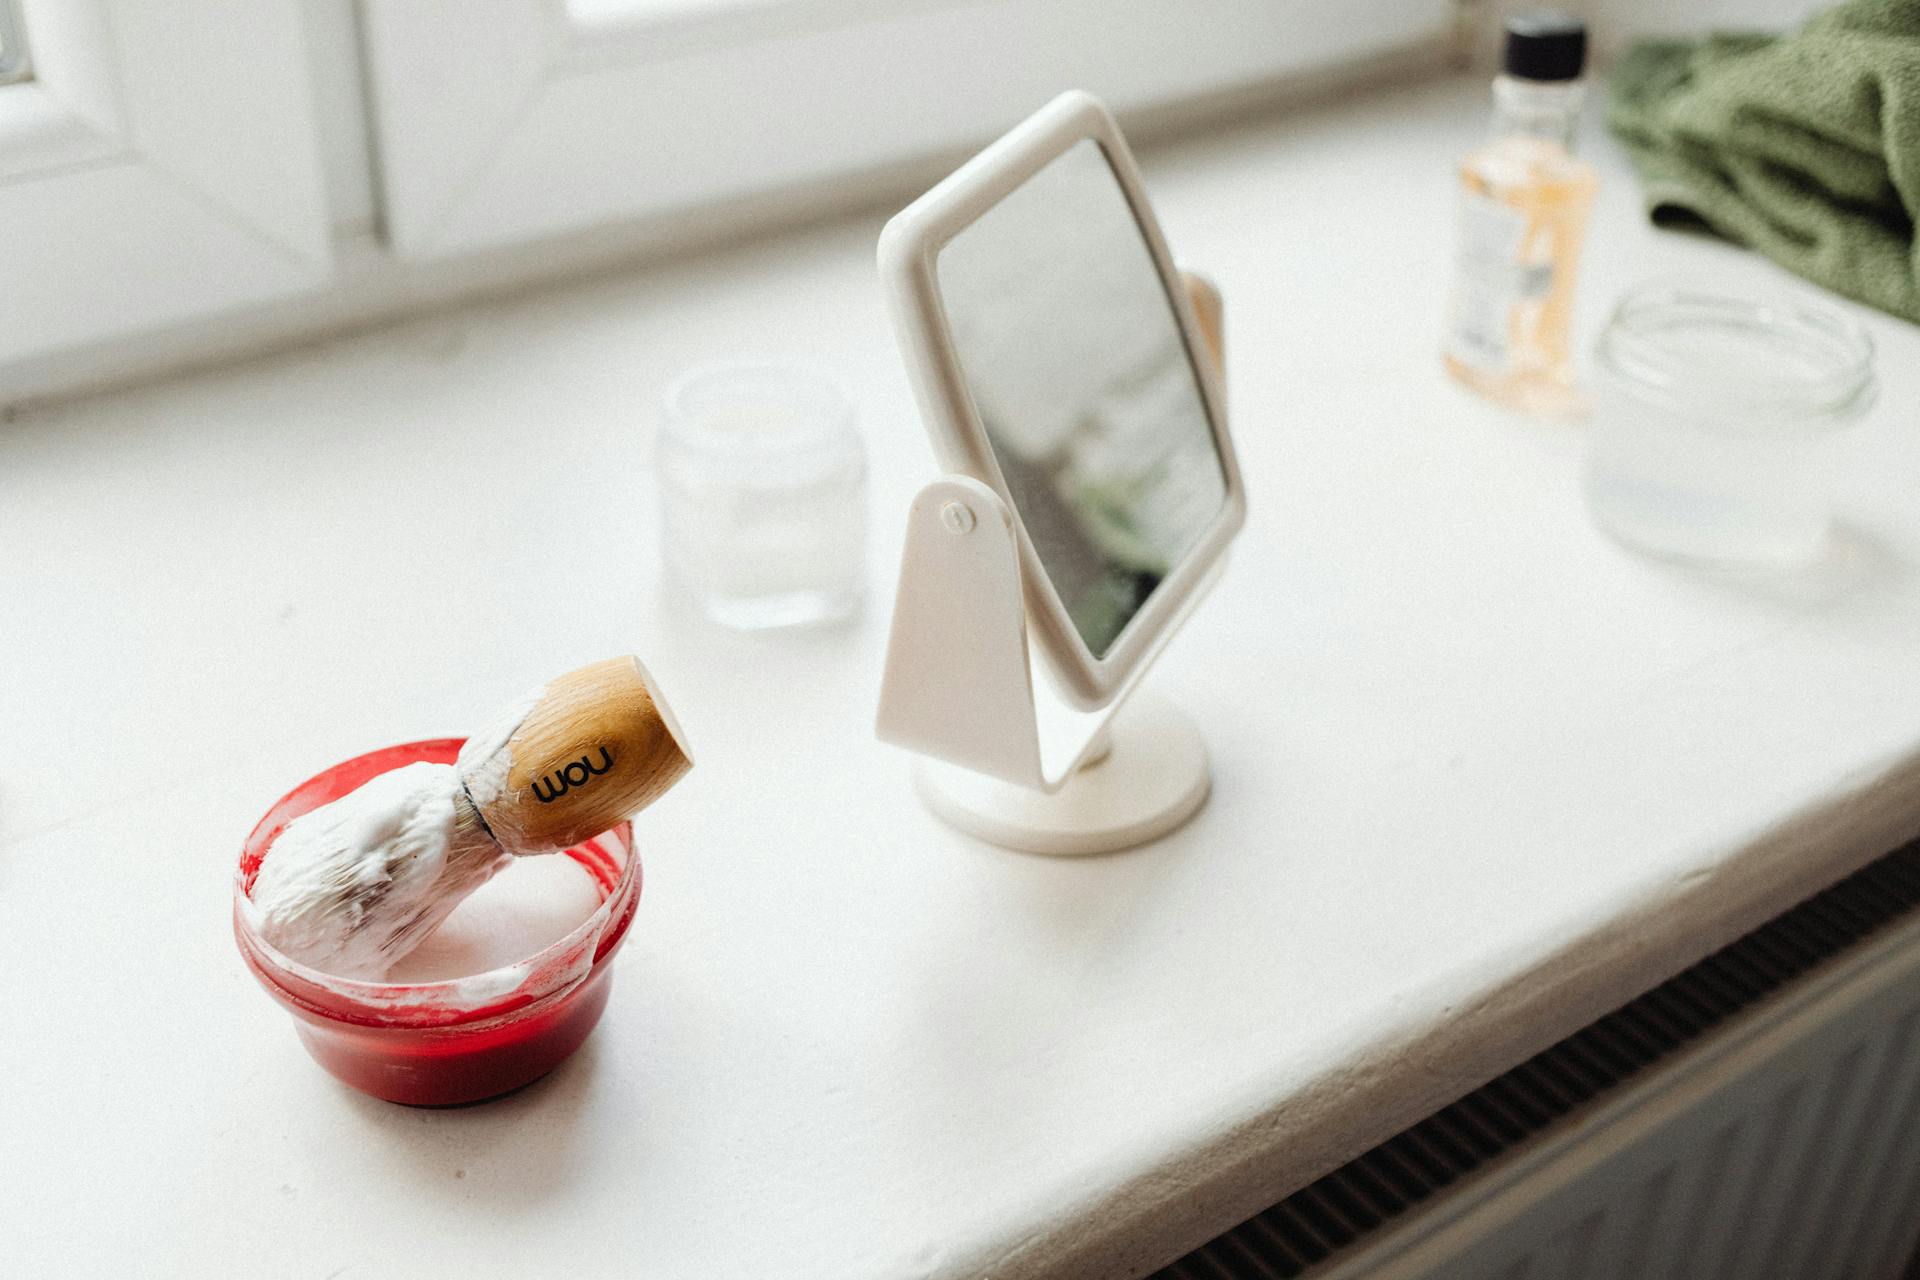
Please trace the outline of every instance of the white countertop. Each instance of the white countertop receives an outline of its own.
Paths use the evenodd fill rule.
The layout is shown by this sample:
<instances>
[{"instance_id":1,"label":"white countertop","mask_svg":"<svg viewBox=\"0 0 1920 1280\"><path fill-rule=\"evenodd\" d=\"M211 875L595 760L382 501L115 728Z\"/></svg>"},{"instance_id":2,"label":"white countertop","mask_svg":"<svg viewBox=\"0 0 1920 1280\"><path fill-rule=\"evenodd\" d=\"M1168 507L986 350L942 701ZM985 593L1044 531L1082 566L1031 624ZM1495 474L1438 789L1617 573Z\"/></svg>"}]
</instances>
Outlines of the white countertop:
<instances>
[{"instance_id":1,"label":"white countertop","mask_svg":"<svg viewBox=\"0 0 1920 1280\"><path fill-rule=\"evenodd\" d=\"M1229 573L1153 678L1202 722L1216 765L1212 803L1175 838L1117 857L1061 861L1007 854L949 833L915 804L902 757L870 734L903 509L931 468L870 266L876 217L478 308L219 372L25 415L0 431L0 1167L0 1273L274 1274L315 1277L509 1273L718 1278L1127 1275L1160 1263L1562 1035L1920 829L1920 330L1874 315L1885 394L1849 450L1841 550L1822 570L1786 584L1708 579L1633 557L1590 530L1574 482L1581 432L1502 415L1447 383L1433 354L1452 226L1450 163L1484 127L1483 85L1456 81L1275 118L1143 157L1175 253L1216 276L1228 296L1229 386L1252 512ZM468 729L488 708L549 673L626 650L641 652L677 704L701 766L642 822L648 885L603 1024L575 1060L510 1099L460 1111L415 1111L364 1098L324 1076L244 968L229 934L229 882L240 839L273 798L325 765L373 746ZM743 353L802 358L839 372L859 397L874 463L873 601L856 627L807 637L739 638L700 624L659 588L649 452L658 388L688 362ZM1595 138L1607 177L1584 278L1582 337L1627 282L1669 273L1800 288L1756 257L1644 227L1619 156Z\"/></svg>"}]
</instances>

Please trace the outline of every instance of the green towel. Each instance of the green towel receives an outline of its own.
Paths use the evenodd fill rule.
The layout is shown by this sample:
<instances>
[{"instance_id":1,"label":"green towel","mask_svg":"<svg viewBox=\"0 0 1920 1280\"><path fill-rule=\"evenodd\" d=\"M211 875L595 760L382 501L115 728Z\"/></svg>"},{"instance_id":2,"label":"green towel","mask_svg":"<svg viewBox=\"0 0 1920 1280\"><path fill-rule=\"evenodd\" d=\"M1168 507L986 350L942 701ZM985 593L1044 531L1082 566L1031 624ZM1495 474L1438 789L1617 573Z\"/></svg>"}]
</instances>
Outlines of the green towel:
<instances>
[{"instance_id":1,"label":"green towel","mask_svg":"<svg viewBox=\"0 0 1920 1280\"><path fill-rule=\"evenodd\" d=\"M1609 126L1630 154L1642 178L1650 214L1658 224L1701 227L1753 248L1791 270L1844 295L1920 323L1920 247L1914 228L1920 216L1920 0L1849 0L1787 36L1719 35L1697 42L1649 41L1630 48L1612 72Z\"/></svg>"}]
</instances>

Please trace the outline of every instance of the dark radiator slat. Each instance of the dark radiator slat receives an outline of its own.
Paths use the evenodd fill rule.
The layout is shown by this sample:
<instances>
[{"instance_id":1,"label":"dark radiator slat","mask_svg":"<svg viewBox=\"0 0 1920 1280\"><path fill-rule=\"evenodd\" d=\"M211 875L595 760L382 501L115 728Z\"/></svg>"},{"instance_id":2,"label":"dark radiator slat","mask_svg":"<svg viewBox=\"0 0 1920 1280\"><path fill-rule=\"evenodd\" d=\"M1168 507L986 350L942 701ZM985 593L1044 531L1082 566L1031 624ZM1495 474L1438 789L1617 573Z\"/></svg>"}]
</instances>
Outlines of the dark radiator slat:
<instances>
[{"instance_id":1,"label":"dark radiator slat","mask_svg":"<svg viewBox=\"0 0 1920 1280\"><path fill-rule=\"evenodd\" d=\"M1378 1228L1608 1092L1735 1015L1920 908L1920 839L1885 856L1660 985L1154 1274L1151 1280L1286 1280L1303 1275ZM1920 1280L1920 1259L1908 1279Z\"/></svg>"}]
</instances>

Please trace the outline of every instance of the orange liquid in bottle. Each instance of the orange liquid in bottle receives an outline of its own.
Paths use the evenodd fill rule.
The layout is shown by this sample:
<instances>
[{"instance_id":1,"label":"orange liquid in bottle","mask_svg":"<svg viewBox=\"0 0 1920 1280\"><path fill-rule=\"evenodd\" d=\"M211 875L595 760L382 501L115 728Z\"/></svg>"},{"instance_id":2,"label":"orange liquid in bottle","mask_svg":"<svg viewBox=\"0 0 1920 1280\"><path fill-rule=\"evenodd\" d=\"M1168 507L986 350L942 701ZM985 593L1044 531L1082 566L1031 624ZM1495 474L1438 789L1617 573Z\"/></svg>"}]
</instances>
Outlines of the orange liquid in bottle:
<instances>
[{"instance_id":1,"label":"orange liquid in bottle","mask_svg":"<svg viewBox=\"0 0 1920 1280\"><path fill-rule=\"evenodd\" d=\"M1462 164L1462 250L1444 365L1454 377L1492 399L1526 412L1565 412L1577 406L1571 369L1570 328L1578 256L1597 183L1595 171L1553 140L1518 135L1499 138L1470 154Z\"/></svg>"}]
</instances>

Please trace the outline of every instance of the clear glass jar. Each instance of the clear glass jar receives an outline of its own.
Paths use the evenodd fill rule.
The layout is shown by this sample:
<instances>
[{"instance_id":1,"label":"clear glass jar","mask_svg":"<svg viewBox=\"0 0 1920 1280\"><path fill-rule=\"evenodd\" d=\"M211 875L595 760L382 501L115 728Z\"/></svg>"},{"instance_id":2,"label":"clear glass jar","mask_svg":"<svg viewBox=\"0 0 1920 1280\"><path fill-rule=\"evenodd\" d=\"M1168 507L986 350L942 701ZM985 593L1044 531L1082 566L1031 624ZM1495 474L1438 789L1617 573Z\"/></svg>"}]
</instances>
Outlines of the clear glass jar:
<instances>
[{"instance_id":1,"label":"clear glass jar","mask_svg":"<svg viewBox=\"0 0 1920 1280\"><path fill-rule=\"evenodd\" d=\"M852 405L832 380L803 369L767 364L725 364L689 370L668 388L657 456L665 558L669 571L709 616L727 626L749 630L823 623L850 616L859 606L865 579L866 463Z\"/></svg>"},{"instance_id":2,"label":"clear glass jar","mask_svg":"<svg viewBox=\"0 0 1920 1280\"><path fill-rule=\"evenodd\" d=\"M1592 425L1584 484L1591 517L1602 530L1633 548L1684 561L1740 567L1793 566L1818 558L1831 524L1832 433L1860 417L1874 396L1872 341L1859 325L1839 313L1789 300L1755 299L1650 286L1631 293L1617 306L1598 344Z\"/></svg>"}]
</instances>

